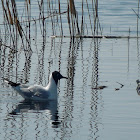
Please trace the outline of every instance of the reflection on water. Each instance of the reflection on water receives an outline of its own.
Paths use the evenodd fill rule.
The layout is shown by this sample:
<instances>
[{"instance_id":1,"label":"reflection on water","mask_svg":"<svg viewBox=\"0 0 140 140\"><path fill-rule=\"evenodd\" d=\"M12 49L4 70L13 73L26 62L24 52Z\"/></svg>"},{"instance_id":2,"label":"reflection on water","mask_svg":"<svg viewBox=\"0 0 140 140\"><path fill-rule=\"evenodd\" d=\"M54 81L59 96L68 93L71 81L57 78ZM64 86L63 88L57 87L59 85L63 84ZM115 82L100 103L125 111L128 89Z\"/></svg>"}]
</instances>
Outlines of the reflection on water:
<instances>
[{"instance_id":1,"label":"reflection on water","mask_svg":"<svg viewBox=\"0 0 140 140\"><path fill-rule=\"evenodd\" d=\"M89 139L120 139L139 138L140 113L139 109L140 101L136 92L136 79L139 79L140 75L140 64L139 39L121 39L119 40L101 39L60 38L47 38L46 34L50 34L49 30L47 30L45 26L49 28L44 20L41 22L31 22L27 29L27 33L28 39L32 42L20 41L18 38L16 44L12 42L9 34L5 38L4 43L9 44L15 49L17 44L17 53L8 47L2 46L0 45L0 96L0 124L1 122L0 133L2 139L53 139L78 139L82 140ZM30 84L40 84L44 86L47 85L50 72L55 70L58 70L69 78L67 81L61 81L58 85L58 102L51 101L45 102L21 101L23 98L9 87L5 87L3 80L4 77L14 81ZM116 83L124 86L115 91ZM56 28L52 30L54 35L57 29L56 23L51 26ZM108 87L101 90L97 88L103 85ZM43 18L43 8L39 16ZM122 22L116 23L121 27ZM107 26L109 21L111 20L106 20ZM51 19L53 20L58 19L54 17ZM82 5L85 6L90 6L89 2L88 5ZM32 32L28 33L32 28ZM109 8L105 13L111 9ZM114 13L116 11L112 9ZM13 27L10 27L15 31Z\"/></svg>"},{"instance_id":2,"label":"reflection on water","mask_svg":"<svg viewBox=\"0 0 140 140\"><path fill-rule=\"evenodd\" d=\"M0 138L5 139L28 139L26 138L32 139L30 138L37 139L42 139L42 137L47 137L49 129L49 127L52 127L52 129L56 129L61 123L59 120L59 118L57 108L57 102L53 101L49 102L36 102L26 101L22 101L15 107L13 107L13 110L7 114L6 118L2 118L4 119L3 121L5 122L1 122L1 132L3 132L2 137ZM7 109L9 110L8 107L7 105Z\"/></svg>"},{"instance_id":3,"label":"reflection on water","mask_svg":"<svg viewBox=\"0 0 140 140\"><path fill-rule=\"evenodd\" d=\"M58 118L60 117L58 117L57 104L58 104L57 101L53 101L41 102L37 102L25 100L21 102L20 102L12 112L8 113L14 117L16 116L14 115L22 115L24 113L41 113L43 111L49 111L49 115L52 117L50 119L52 120L52 124L56 127L58 127L59 122Z\"/></svg>"},{"instance_id":4,"label":"reflection on water","mask_svg":"<svg viewBox=\"0 0 140 140\"><path fill-rule=\"evenodd\" d=\"M114 83L122 81L119 79L124 77L124 72L128 77L134 74L131 69L132 62L130 53L132 49L131 45L128 47L128 40L125 41L126 47L123 51L127 50L126 56L120 57L125 54L120 52L117 54L118 46L113 48L113 54L110 48L101 47L101 43L106 40L103 40L94 39L89 42L89 40L77 39L71 40L67 43L62 40L56 39L52 39L50 43L53 47L40 47L36 48L38 53L34 52L29 55L28 59L24 59L21 61L22 54L18 54L18 57L12 57L13 61L6 59L6 54L1 48L1 77L8 77L14 81L15 79L24 83L38 83L44 85L48 82L48 76L51 70L58 68L62 74L69 76L67 81L61 81L58 85L58 102L38 102L20 101L23 98L9 87L7 87L8 93L3 93L6 89L6 87L1 87L2 94L1 95L2 103L0 103L2 117L0 133L4 133L3 139L7 139L20 137L20 139L29 139L32 137L35 139L41 139L42 137L46 137L50 139L56 137L60 139L78 139L82 137L82 139L100 139L103 137L102 132L108 129L108 124L113 123L117 120L112 121L109 123L106 120L111 117L106 117L111 112L107 112L112 106L110 101L114 100L114 96L120 96L120 103L126 90L127 82L123 83L124 87L118 91L124 91L120 94L114 92L113 81L110 86L108 82L101 84L105 81L110 81L114 79ZM121 77L116 75L124 63L126 62L125 68L122 72ZM98 90L99 85L105 85L109 87L102 90ZM120 63L118 63L118 58L124 60ZM118 55L117 58L114 59L114 55ZM13 71L16 67L17 72ZM123 104L127 100L123 100ZM129 64L129 71L128 68L128 62ZM106 49L110 49L107 52ZM113 94L111 93L113 88ZM119 129L122 129L121 125ZM19 100L19 102L15 101ZM139 71L139 64L138 69ZM104 116L105 111L105 118Z\"/></svg>"},{"instance_id":5,"label":"reflection on water","mask_svg":"<svg viewBox=\"0 0 140 140\"><path fill-rule=\"evenodd\" d=\"M15 54L10 54L13 61L6 58L7 55L2 48L0 52L1 54L1 79L4 77L8 77L14 81L15 80L25 83L38 83L45 86L48 81L48 76L51 71L57 68L63 73L68 76L68 81L61 81L58 85L58 102L37 102L21 101L22 97L16 93L9 87L7 87L8 93L5 93L6 87L1 87L2 94L0 95L2 101L0 105L2 117L0 133L4 133L3 139L8 139L11 137L14 139L18 137L21 139L29 139L32 137L35 139L41 139L42 137L46 137L50 139L56 137L60 139L78 139L82 137L82 139L100 139L103 137L102 132L108 129L108 125L115 122L118 119L109 122L105 121L110 118L108 110L112 107L111 102L119 96L120 103L126 91L129 92L125 87L127 86L127 82L123 83L124 73L127 75L127 78L132 75L134 76L131 65L132 65L131 56L132 49L131 45L131 40L126 40L124 41L126 45L122 52L126 51L124 58L124 53L118 52L118 46L113 48L113 51L100 43L107 41L96 39L91 40L77 39L73 39L68 42L64 42L63 40L53 39L48 44L53 46L47 48L47 46L34 49L37 51L34 51L21 61L22 54L20 52L16 58ZM114 91L113 82L111 84L111 80L115 83L119 82L124 84L124 87L120 89L116 94ZM109 87L102 90L97 90L101 84ZM122 64L124 69L119 74L118 72L122 66ZM138 65L138 72L139 70L139 61L137 53ZM118 58L124 61L118 63ZM113 59L115 54L117 58ZM104 84L104 81L109 81ZM121 104L124 104L125 99ZM123 91L120 95L119 92ZM111 93L113 88L113 94ZM119 129L122 129L121 125ZM118 105L119 102L115 104ZM123 117L123 112L121 117ZM3 83L2 79L1 83Z\"/></svg>"},{"instance_id":6,"label":"reflection on water","mask_svg":"<svg viewBox=\"0 0 140 140\"><path fill-rule=\"evenodd\" d=\"M97 138L101 136L99 134L100 128L101 123L102 125L101 118L99 110L100 109L102 110L101 106L102 106L102 101L100 97L101 96L103 96L97 91L99 90L93 90L92 88L91 95L92 93L91 97L90 106L91 104L90 119L90 125L91 129L90 127L91 132L90 134L90 138L92 138L99 139ZM99 48L99 40L97 39L98 40L94 40L94 51L92 63L92 74L91 83L91 87L97 87L99 83L99 67L98 69L99 62L99 58L98 54ZM99 101L100 103L101 105L99 105ZM94 134L94 138L93 136Z\"/></svg>"}]
</instances>

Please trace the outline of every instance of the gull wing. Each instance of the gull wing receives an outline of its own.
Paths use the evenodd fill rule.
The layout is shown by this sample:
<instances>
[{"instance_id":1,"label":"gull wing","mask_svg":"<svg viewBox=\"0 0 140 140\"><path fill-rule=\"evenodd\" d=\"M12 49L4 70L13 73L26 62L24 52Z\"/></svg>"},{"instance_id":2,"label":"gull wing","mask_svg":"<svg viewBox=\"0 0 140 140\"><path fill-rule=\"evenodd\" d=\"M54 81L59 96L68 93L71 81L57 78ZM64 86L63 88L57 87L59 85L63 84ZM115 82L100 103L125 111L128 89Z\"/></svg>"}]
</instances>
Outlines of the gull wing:
<instances>
[{"instance_id":1,"label":"gull wing","mask_svg":"<svg viewBox=\"0 0 140 140\"><path fill-rule=\"evenodd\" d=\"M23 88L21 85L20 91L22 92L19 92L21 96L22 95L25 99L31 99L32 98L37 99L42 98L43 99L47 99L49 97L50 93L43 87L38 85L33 85L35 86L31 86L27 88L23 86Z\"/></svg>"}]
</instances>

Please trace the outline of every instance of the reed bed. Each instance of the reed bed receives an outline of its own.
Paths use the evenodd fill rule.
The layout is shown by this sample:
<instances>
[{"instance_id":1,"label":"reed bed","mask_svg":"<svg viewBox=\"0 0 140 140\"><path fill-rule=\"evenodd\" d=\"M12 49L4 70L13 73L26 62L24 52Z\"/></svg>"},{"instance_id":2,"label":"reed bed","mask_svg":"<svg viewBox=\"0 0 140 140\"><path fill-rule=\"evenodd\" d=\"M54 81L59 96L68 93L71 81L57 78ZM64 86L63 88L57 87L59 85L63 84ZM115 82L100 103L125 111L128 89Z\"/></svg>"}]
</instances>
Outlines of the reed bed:
<instances>
[{"instance_id":1,"label":"reed bed","mask_svg":"<svg viewBox=\"0 0 140 140\"><path fill-rule=\"evenodd\" d=\"M21 1L23 4L20 10L17 0L1 0L3 15L3 24L0 25L0 52L2 53L1 57L6 55L6 51L9 51L8 56L8 63L9 67L8 72L13 70L13 63L16 63L17 66L19 62L18 59L23 52L25 59L25 64L24 69L25 73L23 77L25 82L28 82L28 76L30 72L31 58L35 46L37 51L40 71L43 69L44 63L44 54L48 35L53 41L53 37L61 38L66 37L73 39L92 38L96 39L100 38L115 39L126 38L130 38L130 34L127 36L110 36L102 35L102 31L103 32L99 18L98 9L99 5L98 0L91 0L89 5L89 0L82 0L78 7L74 0L68 0L63 3L59 0L37 0L35 5L36 9L33 14L34 5L32 5L32 1L28 0ZM41 49L37 48L37 43L38 41L42 42ZM138 2L138 11L136 12L137 18L139 18L139 0ZM4 65L5 60L4 58L0 63ZM41 78L44 72L40 72L40 76ZM137 31L138 29L138 19L137 20ZM38 40L38 35L39 37L42 40ZM16 76L17 74L17 70L16 68ZM75 47L71 50L76 49ZM42 81L42 79L39 80ZM138 38L138 33L137 36Z\"/></svg>"},{"instance_id":2,"label":"reed bed","mask_svg":"<svg viewBox=\"0 0 140 140\"><path fill-rule=\"evenodd\" d=\"M90 1L90 5L88 0L82 0L81 3L81 8L77 7L74 0L67 0L65 4L65 8L62 9L62 2L59 0L37 0L37 5L38 7L36 16L32 16L32 12L33 6L31 1L29 0L25 0L24 2L24 6L22 7L23 13L19 15L18 13L19 11L16 0L1 0L4 20L4 27L6 32L8 32L10 40L10 44L6 45L7 44L2 43L5 47L10 48L14 50L17 50L16 45L17 47L17 42L19 39L22 43L22 47L24 50L26 58L27 56L26 52L28 51L28 52L32 50L31 45L31 40L32 36L31 36L33 28L32 25L36 25L36 30L40 30L42 37L43 42L45 43L46 41L46 36L63 37L68 36L66 37L93 38L98 38L96 37L103 38L125 38L122 36L123 37L117 36L102 36L102 29L99 18L98 9L98 0L92 0ZM69 34L65 31L66 27L66 25L69 30ZM136 15L139 15L139 1L138 4L138 14ZM48 29L50 30L49 31L51 35L48 34ZM138 23L137 25L137 30L138 28Z\"/></svg>"},{"instance_id":3,"label":"reed bed","mask_svg":"<svg viewBox=\"0 0 140 140\"><path fill-rule=\"evenodd\" d=\"M84 35L86 31L86 27L88 23L86 22L87 18L87 14L85 15L86 12L88 12L88 20L90 24L91 30L92 35L97 35L99 30L101 31L98 14L98 0L92 0L92 8L90 5L90 8L87 0L82 0L81 7L80 11L79 9L77 10L74 0L68 0L65 4L66 6L65 11L62 11L61 6L61 1L59 0L55 0L51 1L47 0L38 0L38 17L32 18L31 14L32 6L31 1L29 0L25 0L24 5L23 12L24 10L23 16L27 18L26 19L22 19L18 14L17 6L15 0L1 0L3 12L4 19L10 31L13 27L16 33L16 30L22 40L25 39L28 44L29 47L30 45L30 38L31 22L35 22L39 21L43 28L42 32L42 36L44 36L45 32L43 34L43 30L47 28L44 27L46 22L48 22L47 19L50 19L52 28L52 35L58 35L58 34L62 36L65 35L63 25L64 18L67 17L67 25L69 28L69 34L74 37L76 34L83 35ZM27 33L27 29L25 32L25 28L23 24L24 22L28 28L28 36ZM58 25L59 27L59 32L56 32L56 29ZM79 13L82 13L82 16L79 16ZM15 37L11 36L12 40L13 39ZM86 8L85 10L85 6L86 4Z\"/></svg>"},{"instance_id":4,"label":"reed bed","mask_svg":"<svg viewBox=\"0 0 140 140\"><path fill-rule=\"evenodd\" d=\"M13 42L12 45L13 47L16 46L16 41L18 37L16 36L19 36L22 42L22 45L25 51L27 50L31 50L31 32L32 28L31 26L34 22L34 24L39 23L39 26L36 26L36 28L39 28L44 41L45 42L48 29L51 29L51 35L53 36L57 36L61 37L65 36L76 37L79 35L79 37L88 37L93 36L93 38L98 36L98 34L100 39L102 35L102 29L99 18L98 9L98 0L92 0L90 1L90 5L88 0L82 0L81 3L81 8L77 7L74 0L67 0L65 4L65 8L62 9L62 2L59 0L37 0L38 10L37 8L38 14L34 17L31 12L33 7L32 3L30 0L26 0L24 1L23 12L22 16L24 17L23 19L20 14L20 17L18 13L18 8L15 0L1 0L3 12L4 22L5 28L7 28L9 32L11 41ZM136 12L132 9L138 17L139 19L139 0L138 1L138 11ZM66 25L69 30L69 34L64 31L65 27ZM138 18L137 20L137 32L138 30ZM119 37L115 37L115 35L114 38L121 38ZM64 21L66 22L67 19L67 25ZM110 36L106 37L110 38ZM113 36L111 36L112 39L113 37Z\"/></svg>"},{"instance_id":5,"label":"reed bed","mask_svg":"<svg viewBox=\"0 0 140 140\"><path fill-rule=\"evenodd\" d=\"M68 32L65 31L66 27L63 26L67 26L69 30L69 36L70 38L73 37L73 38L79 36L79 37L83 36L84 38L84 35L90 33L94 36L99 34L99 30L102 33L99 21L98 12L98 0L92 0L92 6L89 6L89 4L87 0L82 0L81 5L81 9L77 8L75 4L74 0L67 0L65 4L65 8L62 9L62 4L60 0L37 0L36 7L37 14L33 16L32 15L32 10L33 8L32 1L28 0L23 1L23 4L22 9L19 9L16 1L14 0L1 0L2 7L3 13L3 19L4 19L2 27L4 27L2 31L3 31L6 37L7 34L7 38L5 42L3 38L1 38L1 45L6 48L10 50L10 54L12 52L15 58L16 56L17 58L17 52L21 53L22 49L24 51L25 59L27 60L31 57L32 53L32 49L31 44L37 35L39 30L42 40L42 45L43 49L45 48L46 44L46 38L48 34L49 31L51 35L52 36L56 36L63 37L67 35L68 35ZM88 24L90 24L90 30L87 28ZM82 12L82 15L78 14ZM87 18L87 13L88 15L88 21ZM22 13L18 13L22 11Z\"/></svg>"}]
</instances>

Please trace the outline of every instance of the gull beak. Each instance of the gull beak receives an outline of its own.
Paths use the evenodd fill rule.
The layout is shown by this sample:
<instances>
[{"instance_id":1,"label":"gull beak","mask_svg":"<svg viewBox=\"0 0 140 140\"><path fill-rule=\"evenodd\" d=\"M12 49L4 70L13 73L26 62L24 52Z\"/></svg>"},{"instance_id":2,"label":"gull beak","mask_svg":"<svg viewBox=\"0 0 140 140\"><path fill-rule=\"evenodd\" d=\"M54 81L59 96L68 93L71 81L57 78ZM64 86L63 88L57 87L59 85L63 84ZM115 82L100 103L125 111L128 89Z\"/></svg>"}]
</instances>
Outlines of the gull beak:
<instances>
[{"instance_id":1,"label":"gull beak","mask_svg":"<svg viewBox=\"0 0 140 140\"><path fill-rule=\"evenodd\" d=\"M68 77L62 76L62 78L67 79L68 79Z\"/></svg>"}]
</instances>

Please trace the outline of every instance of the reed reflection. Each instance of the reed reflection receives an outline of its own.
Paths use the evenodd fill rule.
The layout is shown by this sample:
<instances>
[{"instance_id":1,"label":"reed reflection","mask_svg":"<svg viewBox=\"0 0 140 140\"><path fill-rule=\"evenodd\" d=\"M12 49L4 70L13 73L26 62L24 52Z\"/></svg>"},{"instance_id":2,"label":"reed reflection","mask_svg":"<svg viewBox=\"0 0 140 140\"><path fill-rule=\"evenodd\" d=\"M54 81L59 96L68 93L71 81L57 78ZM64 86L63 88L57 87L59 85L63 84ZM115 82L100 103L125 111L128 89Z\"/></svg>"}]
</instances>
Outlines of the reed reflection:
<instances>
[{"instance_id":1,"label":"reed reflection","mask_svg":"<svg viewBox=\"0 0 140 140\"><path fill-rule=\"evenodd\" d=\"M137 60L138 60L138 74L140 74L140 49L139 48L140 47L140 44L139 44L139 39L137 38ZM139 76L140 76L140 75Z\"/></svg>"},{"instance_id":2,"label":"reed reflection","mask_svg":"<svg viewBox=\"0 0 140 140\"><path fill-rule=\"evenodd\" d=\"M70 43L70 45L68 55L68 61L67 72L70 79L69 82L71 83L68 83L69 86L70 84L73 89L74 82L75 70L77 69L75 67L77 55L77 51L79 47L79 42L76 41L80 41L79 40L71 38Z\"/></svg>"},{"instance_id":3,"label":"reed reflection","mask_svg":"<svg viewBox=\"0 0 140 140\"><path fill-rule=\"evenodd\" d=\"M60 123L58 114L58 110L57 109L58 103L57 101L53 101L39 102L32 101L26 100L24 100L20 102L19 103L16 107L16 108L12 110L9 114L9 115L13 116L13 117L17 115L21 115L25 113L41 113L41 111L49 111L48 115L52 116L51 117L50 119L52 122L52 127L58 127L58 126Z\"/></svg>"},{"instance_id":4,"label":"reed reflection","mask_svg":"<svg viewBox=\"0 0 140 140\"><path fill-rule=\"evenodd\" d=\"M128 71L127 72L129 73L130 59L130 41L128 37L128 64L127 69Z\"/></svg>"},{"instance_id":5,"label":"reed reflection","mask_svg":"<svg viewBox=\"0 0 140 140\"><path fill-rule=\"evenodd\" d=\"M44 54L45 50L43 46L41 50L40 49L40 54L38 54L38 59L37 72L36 71L37 74L34 80L37 82L38 80L40 85L41 84L43 83L43 79L47 79L43 76L45 76L44 61Z\"/></svg>"},{"instance_id":6,"label":"reed reflection","mask_svg":"<svg viewBox=\"0 0 140 140\"><path fill-rule=\"evenodd\" d=\"M23 67L21 79L22 83L28 83L29 81L30 76L31 62L31 58L32 54L29 53L27 56L27 58L25 60L24 69ZM18 70L18 65L17 68ZM17 76L17 75L16 74L16 76Z\"/></svg>"},{"instance_id":7,"label":"reed reflection","mask_svg":"<svg viewBox=\"0 0 140 140\"><path fill-rule=\"evenodd\" d=\"M92 88L91 95L91 101L90 106L91 104L90 117L91 115L90 119L89 124L90 122L90 137L96 136L94 138L96 139L101 136L97 133L100 131L100 125L102 124L101 120L101 116L100 115L102 111L102 102L101 93L96 89ZM94 49L93 53L92 68L91 86L92 87L98 87L99 79L99 67L98 69L99 63L99 54L98 56L99 50L99 41L98 39L94 39Z\"/></svg>"},{"instance_id":8,"label":"reed reflection","mask_svg":"<svg viewBox=\"0 0 140 140\"><path fill-rule=\"evenodd\" d=\"M75 72L76 68L75 67L77 55L77 51L79 47L79 40L75 39L71 39L70 42L68 56L68 61L67 72L68 78L67 85L67 89L64 96L64 108L62 112L62 114L63 122L62 120L63 125L64 126L60 127L61 131L61 139L68 138L66 137L71 137L72 133L73 133L72 129L73 113L74 107L73 103L74 95L73 96L74 92L74 84Z\"/></svg>"},{"instance_id":9,"label":"reed reflection","mask_svg":"<svg viewBox=\"0 0 140 140\"><path fill-rule=\"evenodd\" d=\"M4 77L4 72L5 74L4 70L5 72L4 68L6 61L6 56L5 58L6 53L5 55L6 51L6 50L5 46L4 49L1 44L1 41L0 43L0 76L1 78Z\"/></svg>"}]
</instances>

